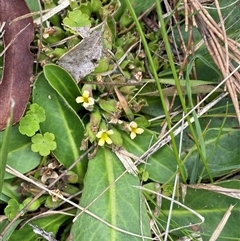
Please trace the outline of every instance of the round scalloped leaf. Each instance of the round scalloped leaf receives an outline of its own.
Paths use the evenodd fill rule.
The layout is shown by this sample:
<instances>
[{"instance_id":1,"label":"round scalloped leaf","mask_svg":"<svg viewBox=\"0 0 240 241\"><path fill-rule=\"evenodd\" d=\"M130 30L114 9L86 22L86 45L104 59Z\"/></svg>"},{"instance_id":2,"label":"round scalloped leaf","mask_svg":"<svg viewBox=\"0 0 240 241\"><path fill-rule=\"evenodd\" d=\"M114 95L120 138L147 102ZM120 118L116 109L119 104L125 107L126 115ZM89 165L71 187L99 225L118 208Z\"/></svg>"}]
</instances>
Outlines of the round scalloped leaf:
<instances>
[{"instance_id":1,"label":"round scalloped leaf","mask_svg":"<svg viewBox=\"0 0 240 241\"><path fill-rule=\"evenodd\" d=\"M55 137L54 134L47 132L43 135L41 134L37 134L31 138L33 144L31 146L31 150L34 152L40 152L38 153L42 156L46 156L50 154L50 150L51 151L55 150L57 146L55 140L54 142Z\"/></svg>"},{"instance_id":2,"label":"round scalloped leaf","mask_svg":"<svg viewBox=\"0 0 240 241\"><path fill-rule=\"evenodd\" d=\"M70 12L67 17L63 19L63 23L68 26L73 27L84 27L90 25L91 25L91 21L89 20L89 16L87 14L83 13L79 10L75 10L71 12Z\"/></svg>"},{"instance_id":3,"label":"round scalloped leaf","mask_svg":"<svg viewBox=\"0 0 240 241\"><path fill-rule=\"evenodd\" d=\"M42 107L35 103L34 103L30 105L30 109L27 113L28 115L32 115L36 121L40 122L44 122L46 118L45 114L45 110Z\"/></svg>"},{"instance_id":4,"label":"round scalloped leaf","mask_svg":"<svg viewBox=\"0 0 240 241\"><path fill-rule=\"evenodd\" d=\"M18 203L15 199L10 199L8 202L8 204L4 210L5 215L7 216L9 220L12 220L19 212L24 206L23 205Z\"/></svg>"},{"instance_id":5,"label":"round scalloped leaf","mask_svg":"<svg viewBox=\"0 0 240 241\"><path fill-rule=\"evenodd\" d=\"M28 114L20 120L19 131L21 134L26 135L30 137L34 135L39 129L39 122L33 117L35 116L29 115Z\"/></svg>"}]
</instances>

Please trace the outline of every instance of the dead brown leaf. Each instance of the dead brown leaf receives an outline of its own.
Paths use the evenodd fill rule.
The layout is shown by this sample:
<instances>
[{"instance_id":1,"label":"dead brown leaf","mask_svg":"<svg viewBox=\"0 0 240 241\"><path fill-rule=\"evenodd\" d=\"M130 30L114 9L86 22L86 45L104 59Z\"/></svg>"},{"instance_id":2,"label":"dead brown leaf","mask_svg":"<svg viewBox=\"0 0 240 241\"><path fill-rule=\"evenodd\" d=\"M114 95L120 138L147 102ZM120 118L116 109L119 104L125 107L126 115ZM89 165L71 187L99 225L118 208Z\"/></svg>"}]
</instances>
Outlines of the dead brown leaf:
<instances>
[{"instance_id":1,"label":"dead brown leaf","mask_svg":"<svg viewBox=\"0 0 240 241\"><path fill-rule=\"evenodd\" d=\"M8 1L4 0L0 0L0 22L1 24L5 23L4 29L3 40L6 51L4 57L4 62L2 79L0 87L0 130L3 130L6 126L7 120L10 113L10 102L12 98L15 103L13 111L13 123L17 123L24 113L28 102L31 90L30 85L31 84L30 80L32 73L33 63L34 59L33 54L29 51L30 44L34 36L34 27L32 17L24 18L14 22L11 21L30 12L24 0L14 0Z\"/></svg>"}]
</instances>

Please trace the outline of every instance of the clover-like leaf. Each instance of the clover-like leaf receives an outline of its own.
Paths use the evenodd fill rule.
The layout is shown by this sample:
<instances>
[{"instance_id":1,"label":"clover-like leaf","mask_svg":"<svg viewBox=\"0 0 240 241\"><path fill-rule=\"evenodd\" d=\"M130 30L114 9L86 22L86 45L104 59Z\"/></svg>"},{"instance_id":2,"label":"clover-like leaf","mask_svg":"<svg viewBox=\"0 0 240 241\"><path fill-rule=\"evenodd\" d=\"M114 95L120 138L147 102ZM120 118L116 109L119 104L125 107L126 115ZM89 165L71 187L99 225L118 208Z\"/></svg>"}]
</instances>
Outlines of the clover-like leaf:
<instances>
[{"instance_id":1,"label":"clover-like leaf","mask_svg":"<svg viewBox=\"0 0 240 241\"><path fill-rule=\"evenodd\" d=\"M57 146L56 142L54 141L55 137L53 133L46 132L44 135L40 134L37 134L31 138L32 143L34 143L31 146L31 150L34 152L40 152L38 153L42 156L46 156L49 155L51 151L55 150Z\"/></svg>"},{"instance_id":2,"label":"clover-like leaf","mask_svg":"<svg viewBox=\"0 0 240 241\"><path fill-rule=\"evenodd\" d=\"M20 120L19 131L21 134L26 135L30 137L34 135L37 130L38 132L39 128L39 122L35 119L33 115L28 115L28 114Z\"/></svg>"},{"instance_id":3,"label":"clover-like leaf","mask_svg":"<svg viewBox=\"0 0 240 241\"><path fill-rule=\"evenodd\" d=\"M63 21L64 24L70 27L83 27L91 25L91 21L89 20L89 16L87 14L83 13L79 10L74 10L68 14L68 17L64 18Z\"/></svg>"},{"instance_id":4,"label":"clover-like leaf","mask_svg":"<svg viewBox=\"0 0 240 241\"><path fill-rule=\"evenodd\" d=\"M35 103L34 103L30 105L30 109L27 113L27 115L32 115L36 121L40 122L44 122L46 118L45 111L42 107Z\"/></svg>"},{"instance_id":5,"label":"clover-like leaf","mask_svg":"<svg viewBox=\"0 0 240 241\"><path fill-rule=\"evenodd\" d=\"M6 208L4 210L5 215L7 216L9 220L12 220L19 212L19 211L23 209L24 205L20 204L14 199L10 199L8 202L8 204Z\"/></svg>"}]
</instances>

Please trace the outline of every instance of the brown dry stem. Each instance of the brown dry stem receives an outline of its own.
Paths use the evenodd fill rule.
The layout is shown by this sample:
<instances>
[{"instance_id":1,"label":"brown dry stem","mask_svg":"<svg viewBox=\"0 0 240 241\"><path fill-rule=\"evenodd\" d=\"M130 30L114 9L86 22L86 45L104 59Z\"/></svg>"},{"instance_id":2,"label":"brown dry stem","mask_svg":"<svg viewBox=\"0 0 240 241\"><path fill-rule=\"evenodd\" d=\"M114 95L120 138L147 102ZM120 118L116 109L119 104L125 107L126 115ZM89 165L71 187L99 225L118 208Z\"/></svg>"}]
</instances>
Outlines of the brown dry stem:
<instances>
[{"instance_id":1,"label":"brown dry stem","mask_svg":"<svg viewBox=\"0 0 240 241\"><path fill-rule=\"evenodd\" d=\"M188 12L195 13L194 18L196 21L198 29L203 38L207 48L213 60L221 72L225 79L234 69L233 62L240 64L240 54L239 47L240 49L240 44L231 38L227 37L225 29L224 22L219 4L217 0L215 0L215 3L220 21L220 24L216 23L216 21L211 17L207 11L203 6L198 0L185 0L184 3L186 9L190 10L185 12L187 13L186 19L188 19ZM227 79L226 84L229 93L232 100L239 123L240 125L240 110L238 100L238 95L240 92L240 76L238 72L235 72L232 76ZM187 20L187 24L186 29L188 29L191 21ZM194 16L192 14L191 18Z\"/></svg>"}]
</instances>

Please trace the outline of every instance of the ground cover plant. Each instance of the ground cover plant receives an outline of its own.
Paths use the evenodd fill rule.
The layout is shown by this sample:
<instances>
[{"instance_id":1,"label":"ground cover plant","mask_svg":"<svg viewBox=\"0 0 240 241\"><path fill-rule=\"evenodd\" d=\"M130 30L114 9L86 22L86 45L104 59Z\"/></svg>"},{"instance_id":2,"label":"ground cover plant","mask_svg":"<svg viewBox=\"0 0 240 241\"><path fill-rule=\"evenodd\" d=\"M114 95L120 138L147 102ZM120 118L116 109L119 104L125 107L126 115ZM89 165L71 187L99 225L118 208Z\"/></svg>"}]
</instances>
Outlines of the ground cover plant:
<instances>
[{"instance_id":1,"label":"ground cover plant","mask_svg":"<svg viewBox=\"0 0 240 241\"><path fill-rule=\"evenodd\" d=\"M235 240L239 240L240 186L239 178L240 158L240 134L239 130L240 114L238 97L240 88L239 64L240 60L239 27L239 1L214 0L173 1L99 0L72 1L64 0L18 0L6 1L0 0L1 45L0 122L0 170L1 240L74 240Z\"/></svg>"}]
</instances>

